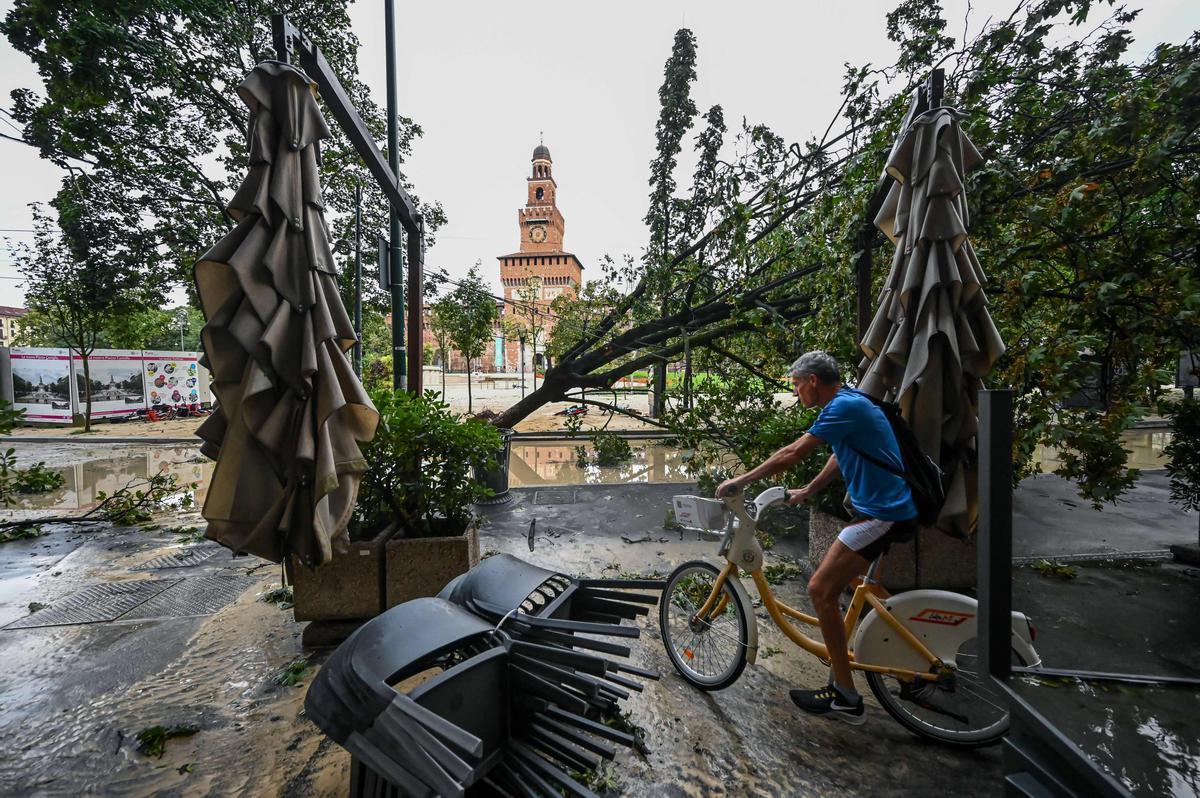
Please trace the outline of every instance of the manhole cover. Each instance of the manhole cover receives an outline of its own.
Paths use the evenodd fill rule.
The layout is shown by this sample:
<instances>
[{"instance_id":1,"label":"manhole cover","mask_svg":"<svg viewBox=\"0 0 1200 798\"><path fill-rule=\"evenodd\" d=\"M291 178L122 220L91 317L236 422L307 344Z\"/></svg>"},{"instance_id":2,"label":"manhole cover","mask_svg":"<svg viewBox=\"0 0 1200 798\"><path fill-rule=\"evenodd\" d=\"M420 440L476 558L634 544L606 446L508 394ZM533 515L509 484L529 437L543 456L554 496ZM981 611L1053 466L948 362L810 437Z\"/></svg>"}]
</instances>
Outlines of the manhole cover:
<instances>
[{"instance_id":1,"label":"manhole cover","mask_svg":"<svg viewBox=\"0 0 1200 798\"><path fill-rule=\"evenodd\" d=\"M535 491L534 500L534 505L563 505L575 503L575 493L574 489L548 489Z\"/></svg>"},{"instance_id":2,"label":"manhole cover","mask_svg":"<svg viewBox=\"0 0 1200 798\"><path fill-rule=\"evenodd\" d=\"M140 571L187 567L197 565L209 559L219 551L219 547L207 546L199 546L195 547L184 548L176 552L156 557L131 570Z\"/></svg>"},{"instance_id":3,"label":"manhole cover","mask_svg":"<svg viewBox=\"0 0 1200 798\"><path fill-rule=\"evenodd\" d=\"M247 589L258 581L251 577L213 575L190 578L181 581L169 590L164 591L122 615L119 620L138 620L200 616L214 613L239 597Z\"/></svg>"},{"instance_id":4,"label":"manhole cover","mask_svg":"<svg viewBox=\"0 0 1200 798\"><path fill-rule=\"evenodd\" d=\"M165 579L107 583L92 586L59 601L46 608L7 625L4 629L14 629L97 623L112 621L156 596L183 580L177 579Z\"/></svg>"}]
</instances>

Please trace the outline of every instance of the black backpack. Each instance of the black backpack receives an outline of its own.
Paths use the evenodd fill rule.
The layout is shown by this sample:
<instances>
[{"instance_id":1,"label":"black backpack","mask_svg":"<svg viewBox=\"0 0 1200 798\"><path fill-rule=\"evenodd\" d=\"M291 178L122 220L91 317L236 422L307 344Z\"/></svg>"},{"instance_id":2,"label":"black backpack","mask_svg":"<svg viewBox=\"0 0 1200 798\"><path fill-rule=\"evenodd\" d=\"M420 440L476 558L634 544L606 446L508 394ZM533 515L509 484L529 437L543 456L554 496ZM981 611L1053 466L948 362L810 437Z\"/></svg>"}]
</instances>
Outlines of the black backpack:
<instances>
[{"instance_id":1,"label":"black backpack","mask_svg":"<svg viewBox=\"0 0 1200 798\"><path fill-rule=\"evenodd\" d=\"M923 451L914 433L902 415L899 406L894 403L880 400L858 390L854 392L866 398L882 411L895 436L904 466L903 473L891 465L850 445L851 449L864 459L883 469L904 479L910 489L917 512L916 522L921 526L935 526L946 498L945 475L937 463Z\"/></svg>"}]
</instances>

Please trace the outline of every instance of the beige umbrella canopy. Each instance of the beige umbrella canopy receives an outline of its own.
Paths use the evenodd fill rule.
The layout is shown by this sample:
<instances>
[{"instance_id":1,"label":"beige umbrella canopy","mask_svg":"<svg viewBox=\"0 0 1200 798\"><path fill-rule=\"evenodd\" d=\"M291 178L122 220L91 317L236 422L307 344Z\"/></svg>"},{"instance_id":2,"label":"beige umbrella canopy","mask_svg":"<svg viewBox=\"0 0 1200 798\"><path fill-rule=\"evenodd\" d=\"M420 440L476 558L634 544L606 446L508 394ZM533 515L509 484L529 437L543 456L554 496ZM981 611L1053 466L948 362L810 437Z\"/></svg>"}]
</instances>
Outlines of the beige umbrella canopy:
<instances>
[{"instance_id":1,"label":"beige umbrella canopy","mask_svg":"<svg viewBox=\"0 0 1200 798\"><path fill-rule=\"evenodd\" d=\"M937 460L948 477L947 499L937 526L948 532L962 536L973 530L977 515L977 494L974 476L978 389L1005 347L987 309L984 274L967 237L968 215L964 177L983 160L960 126L956 111L938 107L915 118L890 155L886 170L896 180L874 222L896 246L893 262L878 301L877 311L860 346L863 351L861 389L868 394L897 401L926 453Z\"/></svg>"},{"instance_id":2,"label":"beige umbrella canopy","mask_svg":"<svg viewBox=\"0 0 1200 798\"><path fill-rule=\"evenodd\" d=\"M335 542L345 539L365 462L357 443L372 439L379 417L345 355L356 339L337 289L336 271L328 240L318 170L318 141L331 135L316 104L315 85L301 72L285 64L269 62L257 66L237 89L250 111L249 172L227 209L238 225L199 260L193 273L206 322L202 335L204 355L220 407L199 429L203 453L217 460L203 511L209 536L229 548L279 562L292 553L311 566L330 560Z\"/></svg>"}]
</instances>

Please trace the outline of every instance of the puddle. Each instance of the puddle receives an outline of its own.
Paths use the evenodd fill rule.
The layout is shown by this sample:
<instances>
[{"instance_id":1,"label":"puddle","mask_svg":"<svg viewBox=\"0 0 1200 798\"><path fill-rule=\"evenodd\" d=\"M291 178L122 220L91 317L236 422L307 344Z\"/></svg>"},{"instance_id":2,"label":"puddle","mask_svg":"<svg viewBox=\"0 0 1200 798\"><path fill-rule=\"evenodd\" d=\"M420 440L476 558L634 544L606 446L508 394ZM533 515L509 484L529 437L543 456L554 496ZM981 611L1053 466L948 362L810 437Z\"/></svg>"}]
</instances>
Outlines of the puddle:
<instances>
[{"instance_id":1,"label":"puddle","mask_svg":"<svg viewBox=\"0 0 1200 798\"><path fill-rule=\"evenodd\" d=\"M198 483L194 498L197 506L202 505L214 465L213 461L194 462L200 459L198 449L190 446L154 446L143 448L129 448L116 456L88 459L73 464L54 468L66 480L61 488L47 493L17 496L9 509L20 510L87 510L98 504L97 493L102 492L110 494L134 481L142 481L151 475L167 472L175 475L180 483Z\"/></svg>"},{"instance_id":2,"label":"puddle","mask_svg":"<svg viewBox=\"0 0 1200 798\"><path fill-rule=\"evenodd\" d=\"M1129 467L1143 469L1159 469L1167 467L1168 461L1162 450L1172 440L1172 433L1165 430L1129 430L1122 434L1122 440L1127 454L1127 463ZM1035 452L1035 460L1039 463L1042 473L1052 473L1062 462L1061 451L1052 447L1038 446Z\"/></svg>"},{"instance_id":3,"label":"puddle","mask_svg":"<svg viewBox=\"0 0 1200 798\"><path fill-rule=\"evenodd\" d=\"M685 482L693 480L686 470L688 450L648 441L629 441L634 455L630 462L611 467L578 466L575 447L583 445L591 452L591 443L562 440L523 443L515 440L511 446L510 467L510 487L557 484L598 484L664 482Z\"/></svg>"},{"instance_id":4,"label":"puddle","mask_svg":"<svg viewBox=\"0 0 1200 798\"><path fill-rule=\"evenodd\" d=\"M1200 692L1194 689L1123 684L1112 682L1069 680L1046 681L1028 679L1015 682L1016 689L1046 716L1054 718L1056 727L1104 769L1125 785L1134 795L1188 797L1200 794Z\"/></svg>"},{"instance_id":5,"label":"puddle","mask_svg":"<svg viewBox=\"0 0 1200 798\"><path fill-rule=\"evenodd\" d=\"M564 440L521 443L517 440L512 444L510 464L510 487L558 484L607 484L639 482L689 482L695 479L687 470L688 450L648 440L630 440L634 458L631 462L614 467L578 466L575 449L580 442ZM1162 450L1171 440L1171 432L1159 430L1130 430L1122 436L1127 453L1129 466L1142 469L1162 469L1168 464ZM1038 447L1035 457L1043 473L1052 473L1061 463L1061 451L1048 447ZM591 452L591 444L584 444Z\"/></svg>"},{"instance_id":6,"label":"puddle","mask_svg":"<svg viewBox=\"0 0 1200 798\"><path fill-rule=\"evenodd\" d=\"M63 465L61 457L21 454L22 460L47 459L65 479L65 486L49 493L17 497L11 510L85 510L95 506L98 491L109 493L129 483L163 471L175 474L181 482L198 482L195 498L198 507L202 505L214 463L200 457L197 448L190 446L124 446L108 448L101 446L75 454L82 461ZM688 482L695 480L687 468L690 451L651 440L630 440L634 459L618 466L578 465L575 448L581 445L592 451L590 442L563 440L512 443L509 480L512 487L544 485ZM1134 430L1123 435L1131 467L1160 469L1167 464L1162 449L1171 441L1170 431ZM1036 455L1042 472L1051 473L1061 462L1059 451L1039 446Z\"/></svg>"}]
</instances>

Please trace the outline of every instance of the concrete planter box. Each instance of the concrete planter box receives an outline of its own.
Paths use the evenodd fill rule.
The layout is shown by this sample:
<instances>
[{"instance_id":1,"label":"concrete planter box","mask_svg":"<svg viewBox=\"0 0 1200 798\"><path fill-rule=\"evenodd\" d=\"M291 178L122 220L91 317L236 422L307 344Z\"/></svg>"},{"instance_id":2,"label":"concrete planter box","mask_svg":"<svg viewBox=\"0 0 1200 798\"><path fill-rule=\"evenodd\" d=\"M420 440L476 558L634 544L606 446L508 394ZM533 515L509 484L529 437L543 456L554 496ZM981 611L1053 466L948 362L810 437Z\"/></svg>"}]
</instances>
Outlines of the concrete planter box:
<instances>
[{"instance_id":1,"label":"concrete planter box","mask_svg":"<svg viewBox=\"0 0 1200 798\"><path fill-rule=\"evenodd\" d=\"M845 523L842 519L828 513L812 508L810 512L809 521L809 539L808 562L813 573L820 564L833 542L837 537Z\"/></svg>"},{"instance_id":2,"label":"concrete planter box","mask_svg":"<svg viewBox=\"0 0 1200 798\"><path fill-rule=\"evenodd\" d=\"M438 537L423 537L411 538L395 535L385 542L384 610L417 597L434 596L453 578L469 570L480 562L479 524L473 521L464 532Z\"/></svg>"},{"instance_id":3,"label":"concrete planter box","mask_svg":"<svg viewBox=\"0 0 1200 798\"><path fill-rule=\"evenodd\" d=\"M892 546L884 560L882 582L887 589L893 592L918 588L961 589L975 587L977 582L976 537L960 541L933 529L922 529L912 541ZM841 519L817 510L811 510L809 526L809 564L815 570L845 524Z\"/></svg>"},{"instance_id":4,"label":"concrete planter box","mask_svg":"<svg viewBox=\"0 0 1200 798\"><path fill-rule=\"evenodd\" d=\"M385 547L387 540L397 532L399 524L395 523L385 529L372 540L352 542L341 552L336 551L330 561L318 567L305 566L294 557L288 560L288 577L293 586L294 616L297 621L360 621L373 618L383 611Z\"/></svg>"},{"instance_id":5,"label":"concrete planter box","mask_svg":"<svg viewBox=\"0 0 1200 798\"><path fill-rule=\"evenodd\" d=\"M451 580L480 562L478 523L473 523L463 532L434 537L405 537L399 523L394 523L370 541L354 542L324 565L314 568L302 565L293 557L288 564L288 576L293 586L294 616L297 621L313 621L355 624L375 617L386 609L414 598L435 595Z\"/></svg>"}]
</instances>

